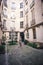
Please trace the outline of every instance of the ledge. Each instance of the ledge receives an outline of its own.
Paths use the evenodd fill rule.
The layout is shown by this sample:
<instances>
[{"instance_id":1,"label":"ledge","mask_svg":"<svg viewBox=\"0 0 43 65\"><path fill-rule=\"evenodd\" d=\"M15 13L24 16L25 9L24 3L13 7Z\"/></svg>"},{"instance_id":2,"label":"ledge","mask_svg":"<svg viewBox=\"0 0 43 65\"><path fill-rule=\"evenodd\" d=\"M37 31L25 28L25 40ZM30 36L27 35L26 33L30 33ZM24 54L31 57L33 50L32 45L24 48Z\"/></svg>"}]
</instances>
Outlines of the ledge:
<instances>
[{"instance_id":1,"label":"ledge","mask_svg":"<svg viewBox=\"0 0 43 65\"><path fill-rule=\"evenodd\" d=\"M41 22L41 23L33 25L30 27L24 30L25 31L29 29L34 29L32 28L38 27L42 25L43 27L43 22Z\"/></svg>"},{"instance_id":2,"label":"ledge","mask_svg":"<svg viewBox=\"0 0 43 65\"><path fill-rule=\"evenodd\" d=\"M43 41L32 39L34 40L25 39L29 42L30 42L38 44L41 46L43 46Z\"/></svg>"}]
</instances>

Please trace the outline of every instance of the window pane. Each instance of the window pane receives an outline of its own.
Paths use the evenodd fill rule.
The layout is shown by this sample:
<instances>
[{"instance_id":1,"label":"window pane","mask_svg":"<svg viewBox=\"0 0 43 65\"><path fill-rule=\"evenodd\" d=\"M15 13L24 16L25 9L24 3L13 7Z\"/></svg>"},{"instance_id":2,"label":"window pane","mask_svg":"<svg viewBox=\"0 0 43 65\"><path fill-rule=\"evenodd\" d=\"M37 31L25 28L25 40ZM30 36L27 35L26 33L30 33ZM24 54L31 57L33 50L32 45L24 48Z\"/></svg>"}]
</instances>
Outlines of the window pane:
<instances>
[{"instance_id":1,"label":"window pane","mask_svg":"<svg viewBox=\"0 0 43 65\"><path fill-rule=\"evenodd\" d=\"M6 20L3 20L3 28L7 27L6 26Z\"/></svg>"},{"instance_id":2,"label":"window pane","mask_svg":"<svg viewBox=\"0 0 43 65\"><path fill-rule=\"evenodd\" d=\"M23 2L20 3L20 8L23 8Z\"/></svg>"},{"instance_id":3,"label":"window pane","mask_svg":"<svg viewBox=\"0 0 43 65\"><path fill-rule=\"evenodd\" d=\"M23 16L23 11L20 11L20 18L24 17Z\"/></svg>"},{"instance_id":4,"label":"window pane","mask_svg":"<svg viewBox=\"0 0 43 65\"><path fill-rule=\"evenodd\" d=\"M7 0L3 0L4 6L8 7L7 6Z\"/></svg>"},{"instance_id":5,"label":"window pane","mask_svg":"<svg viewBox=\"0 0 43 65\"><path fill-rule=\"evenodd\" d=\"M15 9L14 10L16 9L16 5L15 2L12 2L11 5L11 9Z\"/></svg>"},{"instance_id":6,"label":"window pane","mask_svg":"<svg viewBox=\"0 0 43 65\"><path fill-rule=\"evenodd\" d=\"M3 12L3 16L7 18L7 10L4 8Z\"/></svg>"},{"instance_id":7,"label":"window pane","mask_svg":"<svg viewBox=\"0 0 43 65\"><path fill-rule=\"evenodd\" d=\"M20 28L23 28L23 22L24 21L20 22Z\"/></svg>"},{"instance_id":8,"label":"window pane","mask_svg":"<svg viewBox=\"0 0 43 65\"><path fill-rule=\"evenodd\" d=\"M29 31L27 31L27 35L26 35L28 39L29 37Z\"/></svg>"}]
</instances>

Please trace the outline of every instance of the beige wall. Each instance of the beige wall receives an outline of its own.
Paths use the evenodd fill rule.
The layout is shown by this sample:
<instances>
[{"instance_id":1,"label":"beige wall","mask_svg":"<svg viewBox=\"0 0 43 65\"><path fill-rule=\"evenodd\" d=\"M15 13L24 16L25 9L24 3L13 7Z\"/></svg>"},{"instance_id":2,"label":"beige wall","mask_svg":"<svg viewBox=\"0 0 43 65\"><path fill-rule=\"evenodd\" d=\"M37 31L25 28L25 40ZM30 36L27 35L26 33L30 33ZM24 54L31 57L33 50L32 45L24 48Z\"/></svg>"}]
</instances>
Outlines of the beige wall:
<instances>
[{"instance_id":1,"label":"beige wall","mask_svg":"<svg viewBox=\"0 0 43 65\"><path fill-rule=\"evenodd\" d=\"M2 34L1 25L0 27L0 39L2 39ZM1 2L0 9L0 14L1 16L2 8L2 4ZM0 23L1 24L1 20Z\"/></svg>"},{"instance_id":2,"label":"beige wall","mask_svg":"<svg viewBox=\"0 0 43 65\"><path fill-rule=\"evenodd\" d=\"M2 31L0 27L0 39L2 39Z\"/></svg>"},{"instance_id":3,"label":"beige wall","mask_svg":"<svg viewBox=\"0 0 43 65\"><path fill-rule=\"evenodd\" d=\"M15 27L14 31L16 31L17 33L17 31L22 32L24 31L24 28L21 29L20 26L20 22L23 21L24 21L24 17L22 18L20 18L20 11L24 11L22 7L22 9L20 9L20 3L24 1L22 0L7 0L7 3L8 7L7 8L4 6L3 5L3 10L4 8L7 9L7 13L7 18L3 17L2 20L2 22L4 18L6 21L6 23L7 31L10 31L12 26L14 28ZM16 10L12 10L11 7L11 3L14 2L15 2L16 6ZM12 13L14 14L15 18L16 19L11 19ZM7 37L8 35L9 37L8 32L5 32ZM18 32L18 39L19 39L19 35L20 35ZM24 16L24 15L23 14L23 16ZM13 21L15 22L12 22Z\"/></svg>"},{"instance_id":4,"label":"beige wall","mask_svg":"<svg viewBox=\"0 0 43 65\"><path fill-rule=\"evenodd\" d=\"M34 7L35 15L35 20L36 24L43 22L42 13L41 4L41 0L35 0L35 2L34 6L30 9L30 4L31 4L33 0L28 0L28 5L26 6L25 4L24 8L24 12L25 12L27 7L28 9L28 14L27 12L28 16L28 23L29 27L31 27L31 23L32 17L31 11ZM43 26L38 26L40 27L36 27L36 40L43 41ZM33 33L32 29L33 28L29 29L29 36L28 40L33 40ZM26 13L24 18L25 20L25 26L26 24ZM25 39L27 39L26 36L26 31L25 34ZM24 1L24 3L25 3L25 2ZM26 29L26 26L25 27Z\"/></svg>"}]
</instances>

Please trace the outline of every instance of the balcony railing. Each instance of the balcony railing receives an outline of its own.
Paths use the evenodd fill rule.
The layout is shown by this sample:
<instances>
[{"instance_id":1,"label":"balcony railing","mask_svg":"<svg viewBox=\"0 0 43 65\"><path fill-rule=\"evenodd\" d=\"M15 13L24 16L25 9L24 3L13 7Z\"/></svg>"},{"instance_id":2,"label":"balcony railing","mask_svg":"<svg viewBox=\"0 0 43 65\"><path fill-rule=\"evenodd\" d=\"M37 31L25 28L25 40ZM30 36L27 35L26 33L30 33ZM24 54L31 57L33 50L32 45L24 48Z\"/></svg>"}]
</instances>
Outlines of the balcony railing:
<instances>
[{"instance_id":1,"label":"balcony railing","mask_svg":"<svg viewBox=\"0 0 43 65\"><path fill-rule=\"evenodd\" d=\"M26 5L29 3L27 2L29 1L25 0Z\"/></svg>"},{"instance_id":2,"label":"balcony railing","mask_svg":"<svg viewBox=\"0 0 43 65\"><path fill-rule=\"evenodd\" d=\"M30 9L34 6L35 2L34 0L33 0L31 4L30 5Z\"/></svg>"},{"instance_id":3,"label":"balcony railing","mask_svg":"<svg viewBox=\"0 0 43 65\"><path fill-rule=\"evenodd\" d=\"M31 22L31 26L35 25L35 20L34 18Z\"/></svg>"}]
</instances>

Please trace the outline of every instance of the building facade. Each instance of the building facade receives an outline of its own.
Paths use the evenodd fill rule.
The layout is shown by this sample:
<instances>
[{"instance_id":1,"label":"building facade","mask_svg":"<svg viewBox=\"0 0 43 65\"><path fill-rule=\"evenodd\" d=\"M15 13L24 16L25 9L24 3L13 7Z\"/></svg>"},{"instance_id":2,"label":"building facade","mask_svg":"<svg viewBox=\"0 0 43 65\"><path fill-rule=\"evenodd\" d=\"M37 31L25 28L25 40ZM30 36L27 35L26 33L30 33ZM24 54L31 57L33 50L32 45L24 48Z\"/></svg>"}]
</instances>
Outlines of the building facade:
<instances>
[{"instance_id":1,"label":"building facade","mask_svg":"<svg viewBox=\"0 0 43 65\"><path fill-rule=\"evenodd\" d=\"M24 0L24 5L25 3L24 7L25 17L25 32L24 30L25 34L25 39L27 39L29 41L38 43L36 42L40 43L43 43L43 0ZM43 44L42 44L42 45L43 45Z\"/></svg>"},{"instance_id":2,"label":"building facade","mask_svg":"<svg viewBox=\"0 0 43 65\"><path fill-rule=\"evenodd\" d=\"M2 0L0 0L0 43L1 45L2 35L2 24L1 17L2 5Z\"/></svg>"},{"instance_id":3,"label":"building facade","mask_svg":"<svg viewBox=\"0 0 43 65\"><path fill-rule=\"evenodd\" d=\"M7 39L11 39L12 33L14 32L13 37L14 35L14 40L15 38L18 42L21 35L22 39L23 37L22 41L24 39L23 35L24 37L24 18L23 5L23 0L3 0L3 9L2 13L3 11L2 16L3 29L3 33L5 34L6 38ZM12 31L13 29L13 32Z\"/></svg>"},{"instance_id":4,"label":"building facade","mask_svg":"<svg viewBox=\"0 0 43 65\"><path fill-rule=\"evenodd\" d=\"M32 42L37 42L35 43L39 42L37 43L43 43L43 0L4 0L2 1L3 5L2 10L3 8L2 15L2 20L3 28L2 26L3 30L4 35L5 33L6 39L11 39L12 33L13 33L14 39L18 41L19 41L19 40L21 36L23 42L24 40L25 39ZM14 32L12 32L12 31L13 31Z\"/></svg>"}]
</instances>

